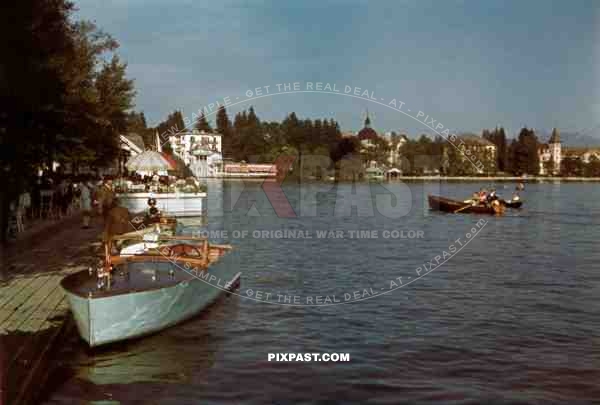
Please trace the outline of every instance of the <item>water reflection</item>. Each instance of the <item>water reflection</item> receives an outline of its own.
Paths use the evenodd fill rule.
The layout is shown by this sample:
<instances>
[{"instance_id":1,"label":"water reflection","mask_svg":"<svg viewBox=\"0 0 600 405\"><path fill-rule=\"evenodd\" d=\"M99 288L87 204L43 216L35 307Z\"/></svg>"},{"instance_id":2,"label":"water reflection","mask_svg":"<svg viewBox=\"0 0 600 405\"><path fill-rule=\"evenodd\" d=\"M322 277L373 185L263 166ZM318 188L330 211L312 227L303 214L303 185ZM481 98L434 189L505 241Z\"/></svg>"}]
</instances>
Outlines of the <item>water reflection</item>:
<instances>
[{"instance_id":1,"label":"water reflection","mask_svg":"<svg viewBox=\"0 0 600 405\"><path fill-rule=\"evenodd\" d=\"M78 336L72 335L61 356L69 357L70 369L75 371L67 379L71 382L63 385L62 389L53 394L53 399L61 402L71 398L77 398L77 402L84 400L112 399L126 401L140 396L140 387L151 383L163 387L172 384L194 384L194 376L201 375L213 366L222 348L226 323L235 321L238 316L239 298L233 295L227 295L220 298L199 316L155 335L93 349L89 349ZM68 372L68 370L59 370L58 374ZM146 392L143 397L149 397ZM54 380L53 384L60 383Z\"/></svg>"}]
</instances>

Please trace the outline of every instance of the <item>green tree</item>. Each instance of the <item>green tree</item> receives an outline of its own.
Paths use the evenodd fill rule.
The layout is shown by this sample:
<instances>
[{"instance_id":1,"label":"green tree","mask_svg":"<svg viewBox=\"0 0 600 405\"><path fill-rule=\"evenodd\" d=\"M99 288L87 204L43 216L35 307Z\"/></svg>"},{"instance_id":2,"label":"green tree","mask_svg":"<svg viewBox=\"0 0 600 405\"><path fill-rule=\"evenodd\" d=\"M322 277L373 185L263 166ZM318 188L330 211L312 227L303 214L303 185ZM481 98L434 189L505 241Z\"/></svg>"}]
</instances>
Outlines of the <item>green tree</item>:
<instances>
[{"instance_id":1,"label":"green tree","mask_svg":"<svg viewBox=\"0 0 600 405\"><path fill-rule=\"evenodd\" d=\"M195 128L199 131L203 131L208 133L212 132L212 129L203 111L200 116L197 120L195 124Z\"/></svg>"},{"instance_id":2,"label":"green tree","mask_svg":"<svg viewBox=\"0 0 600 405\"><path fill-rule=\"evenodd\" d=\"M561 174L566 177L577 176L584 176L586 167L584 163L578 158L566 158L561 160Z\"/></svg>"},{"instance_id":3,"label":"green tree","mask_svg":"<svg viewBox=\"0 0 600 405\"><path fill-rule=\"evenodd\" d=\"M109 164L118 147L116 140L118 131L123 129L127 110L132 104L121 102L133 95L131 84L125 77L125 67L113 53L118 46L117 42L88 22L74 22L72 18L74 9L73 4L64 0L24 0L4 9L0 16L0 33L4 43L0 73L0 125L2 160L0 178L3 188L0 199L0 238L5 239L9 202L15 200L18 194L29 187L38 169L48 167L56 160L62 163L70 163L75 170L80 163ZM99 67L101 60L110 60L105 66Z\"/></svg>"},{"instance_id":4,"label":"green tree","mask_svg":"<svg viewBox=\"0 0 600 405\"><path fill-rule=\"evenodd\" d=\"M331 158L334 163L335 173L335 181L337 182L341 179L342 161L345 159L350 159L355 154L359 151L359 144L358 140L354 137L345 137L339 136L336 142L331 146L330 153Z\"/></svg>"},{"instance_id":5,"label":"green tree","mask_svg":"<svg viewBox=\"0 0 600 405\"><path fill-rule=\"evenodd\" d=\"M231 157L232 153L232 140L233 133L232 128L232 124L228 117L227 112L224 106L220 106L218 110L216 117L216 129L218 133L222 135L222 153L223 157Z\"/></svg>"},{"instance_id":6,"label":"green tree","mask_svg":"<svg viewBox=\"0 0 600 405\"><path fill-rule=\"evenodd\" d=\"M155 128L147 128L147 122L145 116L143 112L138 113L134 111L127 114L126 123L126 133L135 133L140 135L144 141L144 145L147 149L155 147L156 143L156 132Z\"/></svg>"},{"instance_id":7,"label":"green tree","mask_svg":"<svg viewBox=\"0 0 600 405\"><path fill-rule=\"evenodd\" d=\"M589 161L586 165L585 172L585 176L590 177L600 177L600 159L599 159L594 155L592 155L589 160Z\"/></svg>"},{"instance_id":8,"label":"green tree","mask_svg":"<svg viewBox=\"0 0 600 405\"><path fill-rule=\"evenodd\" d=\"M115 55L111 60L102 67L95 82L98 98L99 109L98 110L98 116L99 132L103 135L100 137L95 137L95 150L102 151L97 154L96 165L100 165L104 161L111 161L115 158L119 148L119 134L124 133L127 128L127 111L133 107L133 101L135 94L133 81L126 78L126 64L120 62L119 58Z\"/></svg>"},{"instance_id":9,"label":"green tree","mask_svg":"<svg viewBox=\"0 0 600 405\"><path fill-rule=\"evenodd\" d=\"M176 110L169 114L166 120L159 123L156 128L163 142L164 143L169 136L175 135L181 132L185 131L185 127L183 116L180 110Z\"/></svg>"},{"instance_id":10,"label":"green tree","mask_svg":"<svg viewBox=\"0 0 600 405\"><path fill-rule=\"evenodd\" d=\"M537 175L539 171L538 141L534 131L524 127L519 134L518 141L511 143L512 172L518 175L524 174Z\"/></svg>"}]
</instances>

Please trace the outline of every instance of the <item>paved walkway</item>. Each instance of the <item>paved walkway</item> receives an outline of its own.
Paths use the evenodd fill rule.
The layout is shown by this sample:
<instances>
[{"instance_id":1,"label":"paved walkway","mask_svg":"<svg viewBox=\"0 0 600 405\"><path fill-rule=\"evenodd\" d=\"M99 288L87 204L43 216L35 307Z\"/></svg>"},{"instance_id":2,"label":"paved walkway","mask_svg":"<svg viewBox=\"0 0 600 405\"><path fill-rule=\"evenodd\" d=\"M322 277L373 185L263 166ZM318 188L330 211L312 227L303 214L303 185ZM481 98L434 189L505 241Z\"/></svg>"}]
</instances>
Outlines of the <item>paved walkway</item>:
<instances>
[{"instance_id":1,"label":"paved walkway","mask_svg":"<svg viewBox=\"0 0 600 405\"><path fill-rule=\"evenodd\" d=\"M0 371L2 394L0 398L0 405L8 403L20 404L35 401L35 395L42 389L42 385L51 367L52 348L60 334L68 314L68 305L59 283L65 275L87 268L96 261L101 229L100 219L96 218L91 229L82 229L80 217L75 216L41 229L37 232L17 241L2 251L2 282L0 282Z\"/></svg>"}]
</instances>

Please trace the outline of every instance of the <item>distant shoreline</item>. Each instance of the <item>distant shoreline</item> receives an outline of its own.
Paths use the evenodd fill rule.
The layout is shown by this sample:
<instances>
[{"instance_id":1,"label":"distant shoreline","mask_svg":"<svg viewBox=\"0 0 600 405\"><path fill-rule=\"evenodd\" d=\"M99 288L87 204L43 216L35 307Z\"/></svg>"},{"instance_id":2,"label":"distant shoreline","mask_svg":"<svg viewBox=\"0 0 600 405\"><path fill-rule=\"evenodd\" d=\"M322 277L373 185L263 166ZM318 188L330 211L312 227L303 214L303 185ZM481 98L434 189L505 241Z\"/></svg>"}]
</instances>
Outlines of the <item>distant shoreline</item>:
<instances>
[{"instance_id":1,"label":"distant shoreline","mask_svg":"<svg viewBox=\"0 0 600 405\"><path fill-rule=\"evenodd\" d=\"M558 182L600 182L600 177L558 177L536 176L529 176L525 178L512 176L483 176L479 177L471 176L399 176L386 180L370 180L365 178L355 181L360 182L393 182L398 180L421 181L445 181L449 182L456 181L489 182L487 181L510 182L538 182L540 183L549 182L553 183ZM216 177L203 179L218 179L226 181L256 181L275 180L274 178L240 177ZM323 179L319 180L307 177L301 180L304 182L333 182L334 180ZM352 180L339 180L340 183L352 182ZM292 179L285 179L289 181Z\"/></svg>"},{"instance_id":2,"label":"distant shoreline","mask_svg":"<svg viewBox=\"0 0 600 405\"><path fill-rule=\"evenodd\" d=\"M525 182L600 182L600 177L559 177L537 176L520 177L508 176L483 176L479 177L471 176L399 176L394 179L403 180L427 180L450 181L499 181L514 182L514 181Z\"/></svg>"}]
</instances>

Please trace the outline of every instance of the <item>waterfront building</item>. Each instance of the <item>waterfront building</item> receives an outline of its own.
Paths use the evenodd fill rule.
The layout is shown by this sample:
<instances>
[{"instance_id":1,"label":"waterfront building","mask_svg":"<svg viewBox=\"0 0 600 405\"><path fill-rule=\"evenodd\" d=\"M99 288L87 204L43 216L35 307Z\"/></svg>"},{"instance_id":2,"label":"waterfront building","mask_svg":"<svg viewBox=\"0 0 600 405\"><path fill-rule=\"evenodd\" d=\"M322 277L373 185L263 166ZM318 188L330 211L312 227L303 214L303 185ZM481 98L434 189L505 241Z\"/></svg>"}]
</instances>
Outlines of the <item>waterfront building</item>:
<instances>
[{"instance_id":1,"label":"waterfront building","mask_svg":"<svg viewBox=\"0 0 600 405\"><path fill-rule=\"evenodd\" d=\"M574 159L579 160L586 164L590 163L593 160L600 160L600 148L574 147L563 148L562 160L567 159Z\"/></svg>"},{"instance_id":2,"label":"waterfront building","mask_svg":"<svg viewBox=\"0 0 600 405\"><path fill-rule=\"evenodd\" d=\"M466 174L475 174L494 173L497 169L496 159L497 153L497 149L495 144L484 138L474 134L464 134L456 136L456 140L452 141L453 146L447 141L443 151L444 157L444 171L448 172L451 165L460 165L464 170ZM457 161L450 161L450 148L455 148L455 152L451 154Z\"/></svg>"},{"instance_id":3,"label":"waterfront building","mask_svg":"<svg viewBox=\"0 0 600 405\"><path fill-rule=\"evenodd\" d=\"M407 136L403 134L397 135L390 132L386 132L385 136L388 141L389 145L389 156L388 161L390 166L395 167L400 167L402 164L402 149L408 141Z\"/></svg>"},{"instance_id":4,"label":"waterfront building","mask_svg":"<svg viewBox=\"0 0 600 405\"><path fill-rule=\"evenodd\" d=\"M401 149L408 141L406 135L393 136L392 132L388 132L381 136L371 127L371 120L367 111L363 127L356 135L360 143L360 152L364 159L366 168L374 168L380 166L393 167L401 165Z\"/></svg>"},{"instance_id":5,"label":"waterfront building","mask_svg":"<svg viewBox=\"0 0 600 405\"><path fill-rule=\"evenodd\" d=\"M194 130L175 134L169 136L169 143L174 154L183 160L186 165L189 166L196 177L215 177L217 172L221 171L222 159L222 137L220 133Z\"/></svg>"},{"instance_id":6,"label":"waterfront building","mask_svg":"<svg viewBox=\"0 0 600 405\"><path fill-rule=\"evenodd\" d=\"M540 165L539 172L540 175L558 175L560 172L562 157L561 142L558 129L554 128L548 143L541 144L538 148L539 164Z\"/></svg>"}]
</instances>

